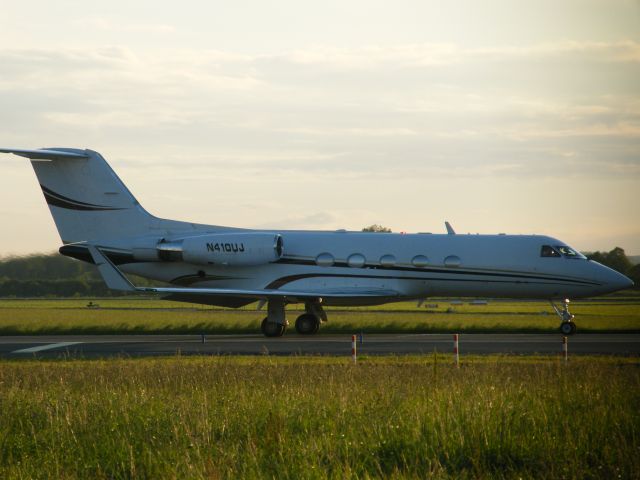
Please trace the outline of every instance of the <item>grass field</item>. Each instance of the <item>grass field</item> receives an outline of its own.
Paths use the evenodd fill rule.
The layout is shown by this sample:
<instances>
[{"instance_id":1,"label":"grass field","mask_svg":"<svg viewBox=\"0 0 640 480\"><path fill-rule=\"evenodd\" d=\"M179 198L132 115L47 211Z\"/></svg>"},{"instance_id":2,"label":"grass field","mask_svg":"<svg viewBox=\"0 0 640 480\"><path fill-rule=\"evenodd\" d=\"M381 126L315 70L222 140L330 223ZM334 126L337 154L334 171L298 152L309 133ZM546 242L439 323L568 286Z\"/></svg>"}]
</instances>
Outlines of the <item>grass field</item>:
<instances>
[{"instance_id":1,"label":"grass field","mask_svg":"<svg viewBox=\"0 0 640 480\"><path fill-rule=\"evenodd\" d=\"M355 365L336 358L282 358L202 357L96 361L0 361L0 478L360 478L640 478L640 360L579 357L564 365L558 358L466 357L460 369L455 369L446 356L368 358Z\"/></svg>"},{"instance_id":2,"label":"grass field","mask_svg":"<svg viewBox=\"0 0 640 480\"><path fill-rule=\"evenodd\" d=\"M136 333L241 333L258 332L260 323L266 314L263 310L258 312L255 305L236 310L129 297L121 299L92 299L99 308L87 308L88 299L68 300L0 300L0 335L90 333L99 334ZM399 303L367 308L328 308L329 321L321 327L320 333L353 333L361 331L372 333L411 332L417 333L462 332L555 332L560 322L547 302L514 302L492 301L487 305L452 304L450 300L435 299L420 307L413 303ZM609 296L598 300L574 302L571 306L580 332L640 332L640 296ZM299 304L288 308L288 318L291 323L301 311Z\"/></svg>"}]
</instances>

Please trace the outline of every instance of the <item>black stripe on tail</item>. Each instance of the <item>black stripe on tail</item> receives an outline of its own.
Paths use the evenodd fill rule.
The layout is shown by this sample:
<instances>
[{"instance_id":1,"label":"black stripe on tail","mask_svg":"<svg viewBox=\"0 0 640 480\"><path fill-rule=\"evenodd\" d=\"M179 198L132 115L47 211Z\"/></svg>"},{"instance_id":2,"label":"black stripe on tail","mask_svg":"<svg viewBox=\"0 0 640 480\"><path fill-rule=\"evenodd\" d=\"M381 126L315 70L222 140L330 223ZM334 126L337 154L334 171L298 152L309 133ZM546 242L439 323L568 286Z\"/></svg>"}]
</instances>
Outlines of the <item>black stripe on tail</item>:
<instances>
[{"instance_id":1,"label":"black stripe on tail","mask_svg":"<svg viewBox=\"0 0 640 480\"><path fill-rule=\"evenodd\" d=\"M49 205L72 210L91 211L99 211L122 210L123 208L99 205L92 204L71 199L55 192L42 185L40 185L46 200Z\"/></svg>"}]
</instances>

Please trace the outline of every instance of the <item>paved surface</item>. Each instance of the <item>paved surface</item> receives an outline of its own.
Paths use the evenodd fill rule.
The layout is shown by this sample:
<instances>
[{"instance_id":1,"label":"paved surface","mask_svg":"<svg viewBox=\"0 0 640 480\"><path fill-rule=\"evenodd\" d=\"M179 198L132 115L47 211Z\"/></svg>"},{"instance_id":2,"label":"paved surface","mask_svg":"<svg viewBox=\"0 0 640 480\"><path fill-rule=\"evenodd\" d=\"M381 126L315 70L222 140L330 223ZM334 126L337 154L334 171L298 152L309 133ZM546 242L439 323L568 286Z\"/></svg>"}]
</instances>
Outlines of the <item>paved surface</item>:
<instances>
[{"instance_id":1,"label":"paved surface","mask_svg":"<svg viewBox=\"0 0 640 480\"><path fill-rule=\"evenodd\" d=\"M201 336L191 335L146 335L10 336L0 337L0 358L51 358L72 357L89 358L122 356L127 357L156 356L181 354L232 355L350 355L350 335L323 335L308 337L291 334L281 338L266 338L260 335L209 335L203 344ZM476 354L505 353L522 354L556 354L561 352L561 336L556 334L460 334L460 353ZM373 334L364 336L362 343L358 342L358 353L367 355L416 354L452 351L452 334ZM640 355L640 334L579 334L569 338L569 354L581 354Z\"/></svg>"}]
</instances>

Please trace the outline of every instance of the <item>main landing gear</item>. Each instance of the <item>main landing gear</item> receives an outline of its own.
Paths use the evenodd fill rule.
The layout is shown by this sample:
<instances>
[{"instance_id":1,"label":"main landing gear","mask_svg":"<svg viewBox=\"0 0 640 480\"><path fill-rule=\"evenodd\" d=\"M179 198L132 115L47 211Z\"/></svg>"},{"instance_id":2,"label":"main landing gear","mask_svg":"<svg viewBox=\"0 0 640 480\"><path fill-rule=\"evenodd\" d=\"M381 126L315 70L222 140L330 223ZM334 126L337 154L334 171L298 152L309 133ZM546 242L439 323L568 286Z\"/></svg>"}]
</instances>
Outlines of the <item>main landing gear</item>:
<instances>
[{"instance_id":1,"label":"main landing gear","mask_svg":"<svg viewBox=\"0 0 640 480\"><path fill-rule=\"evenodd\" d=\"M574 315L569 312L569 307L570 299L564 299L562 309L555 305L553 301L550 302L556 313L561 319L561 324L559 328L560 332L565 336L572 335L576 333L577 329L574 320Z\"/></svg>"},{"instance_id":2,"label":"main landing gear","mask_svg":"<svg viewBox=\"0 0 640 480\"><path fill-rule=\"evenodd\" d=\"M267 337L280 337L284 335L288 324L285 317L285 302L282 300L269 300L268 305L268 316L262 321L261 328L262 333ZM305 313L299 316L295 323L296 332L303 335L311 335L318 332L321 322L327 321L327 317L319 301L305 303Z\"/></svg>"},{"instance_id":3,"label":"main landing gear","mask_svg":"<svg viewBox=\"0 0 640 480\"><path fill-rule=\"evenodd\" d=\"M264 318L261 324L261 330L263 334L267 337L279 337L283 336L286 330L288 324L281 324L269 321L268 318Z\"/></svg>"},{"instance_id":4,"label":"main landing gear","mask_svg":"<svg viewBox=\"0 0 640 480\"><path fill-rule=\"evenodd\" d=\"M284 299L275 299L268 301L267 317L261 322L261 332L267 337L279 337L283 336L288 325L285 316L285 304Z\"/></svg>"},{"instance_id":5,"label":"main landing gear","mask_svg":"<svg viewBox=\"0 0 640 480\"><path fill-rule=\"evenodd\" d=\"M318 300L313 302L307 302L305 305L305 313L301 315L297 318L295 326L298 333L304 335L311 335L318 332L321 322L327 322L327 316Z\"/></svg>"},{"instance_id":6,"label":"main landing gear","mask_svg":"<svg viewBox=\"0 0 640 480\"><path fill-rule=\"evenodd\" d=\"M312 314L305 313L299 316L296 321L295 324L296 331L300 334L304 335L308 335L315 334L319 330L320 324L320 319Z\"/></svg>"}]
</instances>

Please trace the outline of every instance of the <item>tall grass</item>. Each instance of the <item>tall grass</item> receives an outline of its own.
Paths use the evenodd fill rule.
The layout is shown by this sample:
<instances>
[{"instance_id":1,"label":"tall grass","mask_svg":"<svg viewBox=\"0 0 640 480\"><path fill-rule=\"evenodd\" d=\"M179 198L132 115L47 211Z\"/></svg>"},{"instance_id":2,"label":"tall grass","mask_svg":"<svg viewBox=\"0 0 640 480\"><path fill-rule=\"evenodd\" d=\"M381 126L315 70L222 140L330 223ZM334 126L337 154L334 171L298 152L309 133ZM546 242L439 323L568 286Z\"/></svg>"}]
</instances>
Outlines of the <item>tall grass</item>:
<instances>
[{"instance_id":1,"label":"tall grass","mask_svg":"<svg viewBox=\"0 0 640 480\"><path fill-rule=\"evenodd\" d=\"M402 478L634 478L640 477L640 370L637 360L581 358L566 365L555 359L531 361L500 357L469 361L456 370L444 356L370 359L353 366L340 359L304 358L172 358L136 360L35 362L0 362L0 478L375 478L383 476Z\"/></svg>"}]
</instances>

